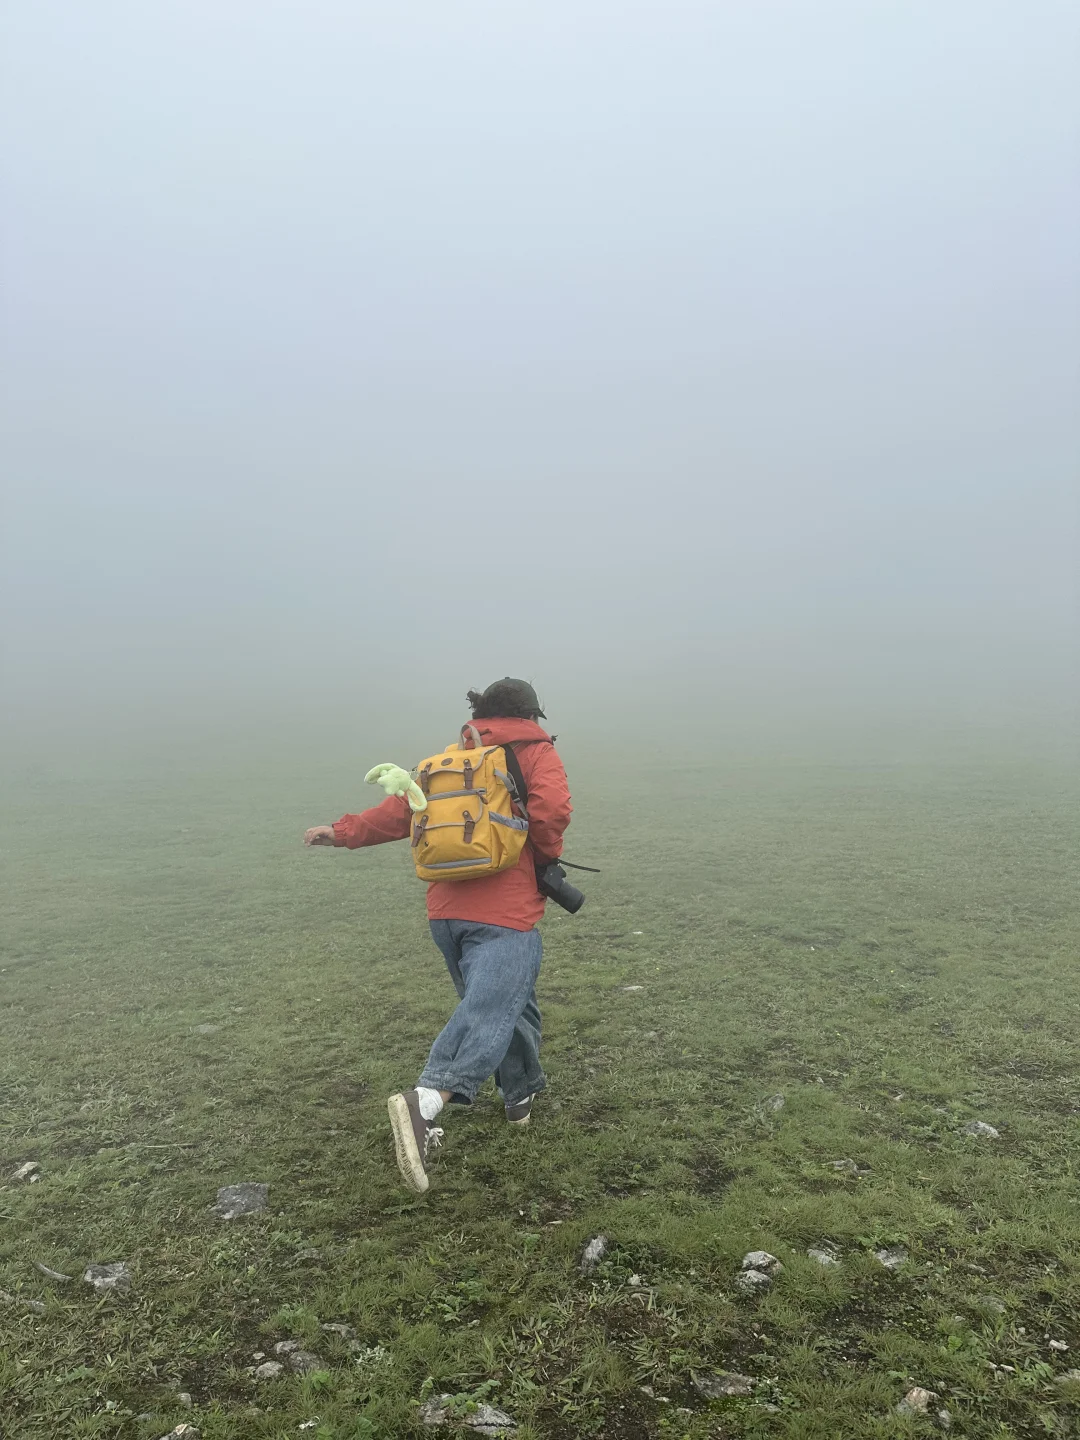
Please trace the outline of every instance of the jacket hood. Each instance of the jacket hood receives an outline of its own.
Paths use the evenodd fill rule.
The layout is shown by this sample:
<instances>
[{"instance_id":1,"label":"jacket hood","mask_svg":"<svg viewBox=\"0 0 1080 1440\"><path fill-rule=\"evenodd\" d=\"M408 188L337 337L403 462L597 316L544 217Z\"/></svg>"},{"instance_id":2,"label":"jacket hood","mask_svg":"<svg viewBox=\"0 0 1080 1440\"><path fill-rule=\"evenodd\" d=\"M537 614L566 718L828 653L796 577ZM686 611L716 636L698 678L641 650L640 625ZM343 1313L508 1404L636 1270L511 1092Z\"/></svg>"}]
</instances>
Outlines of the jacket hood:
<instances>
[{"instance_id":1,"label":"jacket hood","mask_svg":"<svg viewBox=\"0 0 1080 1440\"><path fill-rule=\"evenodd\" d=\"M552 737L532 720L515 717L492 717L468 722L475 726L485 744L503 745L514 742L527 740L550 741Z\"/></svg>"}]
</instances>

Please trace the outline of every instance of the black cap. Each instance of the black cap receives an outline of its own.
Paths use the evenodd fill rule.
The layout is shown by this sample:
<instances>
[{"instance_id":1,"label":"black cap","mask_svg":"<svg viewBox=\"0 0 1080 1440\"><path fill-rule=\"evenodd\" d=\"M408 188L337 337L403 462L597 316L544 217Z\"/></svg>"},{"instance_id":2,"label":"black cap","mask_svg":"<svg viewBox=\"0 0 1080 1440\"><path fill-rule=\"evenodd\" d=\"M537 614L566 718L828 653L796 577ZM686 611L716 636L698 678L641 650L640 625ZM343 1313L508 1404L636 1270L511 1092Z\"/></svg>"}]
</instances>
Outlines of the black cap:
<instances>
[{"instance_id":1,"label":"black cap","mask_svg":"<svg viewBox=\"0 0 1080 1440\"><path fill-rule=\"evenodd\" d=\"M526 718L533 716L546 719L533 686L527 681L510 677L506 677L488 686L482 693L479 706L473 707L476 711L475 718L489 718L495 716L512 716Z\"/></svg>"}]
</instances>

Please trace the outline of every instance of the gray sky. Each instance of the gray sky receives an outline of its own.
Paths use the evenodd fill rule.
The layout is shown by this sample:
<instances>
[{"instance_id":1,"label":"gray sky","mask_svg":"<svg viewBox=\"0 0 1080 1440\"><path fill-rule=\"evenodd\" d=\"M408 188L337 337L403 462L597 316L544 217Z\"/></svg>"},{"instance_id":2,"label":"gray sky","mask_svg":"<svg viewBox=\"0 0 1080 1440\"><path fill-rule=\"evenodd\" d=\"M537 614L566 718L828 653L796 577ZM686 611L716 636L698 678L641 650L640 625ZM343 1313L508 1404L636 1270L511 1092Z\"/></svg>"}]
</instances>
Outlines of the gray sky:
<instances>
[{"instance_id":1,"label":"gray sky","mask_svg":"<svg viewBox=\"0 0 1080 1440\"><path fill-rule=\"evenodd\" d=\"M467 687L510 671L532 677L564 724L701 696L749 719L872 712L1031 719L1057 712L1075 670L1080 351L1080 88L1076 84L1080 11L1070 3L785 3L363 4L9 0L2 17L4 640L11 716L21 734L110 726L124 732L217 718L251 731L316 707L346 725L437 693L441 724Z\"/></svg>"}]
</instances>

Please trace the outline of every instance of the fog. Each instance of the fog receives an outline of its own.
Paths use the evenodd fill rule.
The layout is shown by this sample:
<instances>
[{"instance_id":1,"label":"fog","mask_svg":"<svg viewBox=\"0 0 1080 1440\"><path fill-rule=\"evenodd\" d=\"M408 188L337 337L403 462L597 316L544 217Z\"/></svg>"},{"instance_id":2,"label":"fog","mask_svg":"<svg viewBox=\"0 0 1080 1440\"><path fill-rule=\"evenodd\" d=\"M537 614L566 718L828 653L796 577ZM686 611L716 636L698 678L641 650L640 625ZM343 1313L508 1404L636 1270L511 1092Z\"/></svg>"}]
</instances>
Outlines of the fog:
<instances>
[{"instance_id":1,"label":"fog","mask_svg":"<svg viewBox=\"0 0 1080 1440\"><path fill-rule=\"evenodd\" d=\"M1080 338L1077 7L1063 3L776 3L349 5L12 1L2 18L4 681L8 753L55 757L107 740L126 746L355 743L374 761L396 727L429 750L462 715L464 690L510 672L534 679L556 731L596 735L723 733L731 744L797 746L810 734L873 746L995 733L1011 745L1067 733L1076 690Z\"/></svg>"}]
</instances>

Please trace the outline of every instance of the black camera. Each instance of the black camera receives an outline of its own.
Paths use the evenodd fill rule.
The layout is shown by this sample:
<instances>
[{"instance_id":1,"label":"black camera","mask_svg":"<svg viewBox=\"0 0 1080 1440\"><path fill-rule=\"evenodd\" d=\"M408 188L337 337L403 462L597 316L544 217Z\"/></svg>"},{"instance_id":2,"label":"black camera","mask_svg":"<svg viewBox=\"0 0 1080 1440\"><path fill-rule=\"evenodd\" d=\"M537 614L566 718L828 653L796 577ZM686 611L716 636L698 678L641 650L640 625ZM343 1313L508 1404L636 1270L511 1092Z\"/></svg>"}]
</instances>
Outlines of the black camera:
<instances>
[{"instance_id":1,"label":"black camera","mask_svg":"<svg viewBox=\"0 0 1080 1440\"><path fill-rule=\"evenodd\" d=\"M576 914L585 902L585 895L568 881L561 865L556 862L536 866L537 885L542 894L556 903L569 913Z\"/></svg>"}]
</instances>

